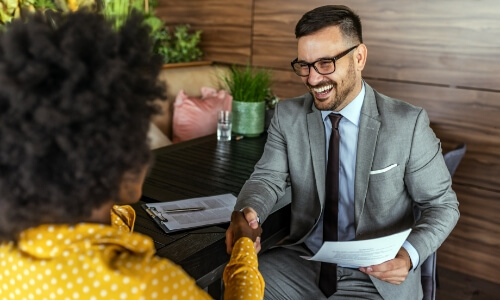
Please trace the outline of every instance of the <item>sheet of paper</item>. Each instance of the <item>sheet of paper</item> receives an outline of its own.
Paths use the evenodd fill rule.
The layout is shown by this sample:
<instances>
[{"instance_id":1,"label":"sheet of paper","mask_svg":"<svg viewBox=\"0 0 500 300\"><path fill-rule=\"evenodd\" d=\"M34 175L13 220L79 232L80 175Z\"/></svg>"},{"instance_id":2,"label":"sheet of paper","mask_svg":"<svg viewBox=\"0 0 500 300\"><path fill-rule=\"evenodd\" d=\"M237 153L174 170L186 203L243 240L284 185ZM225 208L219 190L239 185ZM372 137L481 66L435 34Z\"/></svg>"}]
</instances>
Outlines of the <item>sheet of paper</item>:
<instances>
[{"instance_id":1,"label":"sheet of paper","mask_svg":"<svg viewBox=\"0 0 500 300\"><path fill-rule=\"evenodd\" d=\"M213 196L187 199L177 201L154 203L149 203L145 205L162 220L167 220L162 222L161 222L168 230L173 231L204 226L224 223L229 222L236 202L236 197L231 194L222 194ZM184 209L187 208L203 208L202 210L179 212L168 212L168 210Z\"/></svg>"},{"instance_id":2,"label":"sheet of paper","mask_svg":"<svg viewBox=\"0 0 500 300\"><path fill-rule=\"evenodd\" d=\"M337 263L338 265L354 267L365 267L378 264L393 259L401 247L411 231L411 228L402 232L383 237L368 240L354 241L325 242L318 252L312 257L303 257L304 259L333 263Z\"/></svg>"}]
</instances>

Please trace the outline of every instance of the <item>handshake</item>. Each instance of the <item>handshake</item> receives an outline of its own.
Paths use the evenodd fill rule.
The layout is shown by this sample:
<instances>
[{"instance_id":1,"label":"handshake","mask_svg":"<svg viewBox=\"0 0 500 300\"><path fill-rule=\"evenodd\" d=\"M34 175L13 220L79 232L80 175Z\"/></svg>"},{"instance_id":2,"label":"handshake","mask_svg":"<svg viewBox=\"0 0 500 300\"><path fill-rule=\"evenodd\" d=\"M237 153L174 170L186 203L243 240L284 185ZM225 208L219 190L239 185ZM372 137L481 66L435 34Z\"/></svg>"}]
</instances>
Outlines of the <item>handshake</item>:
<instances>
[{"instance_id":1,"label":"handshake","mask_svg":"<svg viewBox=\"0 0 500 300\"><path fill-rule=\"evenodd\" d=\"M233 246L236 241L241 238L244 237L250 238L254 243L254 246L257 253L260 251L261 247L260 241L260 237L262 233L262 229L260 225L257 220L257 214L252 208L246 208L242 211L233 211L231 218L231 222L229 227L226 232L226 250L228 254L232 253Z\"/></svg>"}]
</instances>

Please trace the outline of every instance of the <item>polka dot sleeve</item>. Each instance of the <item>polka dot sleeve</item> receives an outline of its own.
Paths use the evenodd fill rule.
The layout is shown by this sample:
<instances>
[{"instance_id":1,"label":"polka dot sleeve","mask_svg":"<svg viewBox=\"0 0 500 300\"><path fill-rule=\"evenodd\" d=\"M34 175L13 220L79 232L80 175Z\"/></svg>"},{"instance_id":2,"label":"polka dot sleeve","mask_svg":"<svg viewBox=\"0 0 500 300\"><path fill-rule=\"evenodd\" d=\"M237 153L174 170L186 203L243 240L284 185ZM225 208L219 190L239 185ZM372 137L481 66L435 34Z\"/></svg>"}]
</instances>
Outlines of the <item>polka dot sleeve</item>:
<instances>
[{"instance_id":1,"label":"polka dot sleeve","mask_svg":"<svg viewBox=\"0 0 500 300\"><path fill-rule=\"evenodd\" d=\"M226 267L223 276L225 287L224 300L241 299L249 300L258 299L263 299L265 283L262 276L258 270L258 262L257 257L252 240L248 238L240 238L234 245L230 261Z\"/></svg>"}]
</instances>

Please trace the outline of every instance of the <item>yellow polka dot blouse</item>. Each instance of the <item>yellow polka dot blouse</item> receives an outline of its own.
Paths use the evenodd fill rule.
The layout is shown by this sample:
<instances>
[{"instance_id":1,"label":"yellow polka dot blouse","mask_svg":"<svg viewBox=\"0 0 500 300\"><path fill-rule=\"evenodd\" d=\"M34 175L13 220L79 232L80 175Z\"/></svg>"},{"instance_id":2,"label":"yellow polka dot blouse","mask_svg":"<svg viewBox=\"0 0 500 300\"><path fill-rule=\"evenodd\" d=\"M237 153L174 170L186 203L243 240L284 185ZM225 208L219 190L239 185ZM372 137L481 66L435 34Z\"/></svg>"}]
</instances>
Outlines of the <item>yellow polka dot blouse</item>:
<instances>
[{"instance_id":1,"label":"yellow polka dot blouse","mask_svg":"<svg viewBox=\"0 0 500 300\"><path fill-rule=\"evenodd\" d=\"M168 260L154 255L155 250L151 238L137 233L129 233L136 215L131 208L121 209L115 206L112 215L113 226L88 223L81 223L74 226L62 225L44 225L26 230L21 234L17 244L7 243L0 245L0 299L177 299L210 299L209 295L195 285L195 281L191 278L178 266ZM225 299L263 299L264 282L258 270L257 257L251 240L243 237L235 245L231 258L224 272L225 292Z\"/></svg>"}]
</instances>

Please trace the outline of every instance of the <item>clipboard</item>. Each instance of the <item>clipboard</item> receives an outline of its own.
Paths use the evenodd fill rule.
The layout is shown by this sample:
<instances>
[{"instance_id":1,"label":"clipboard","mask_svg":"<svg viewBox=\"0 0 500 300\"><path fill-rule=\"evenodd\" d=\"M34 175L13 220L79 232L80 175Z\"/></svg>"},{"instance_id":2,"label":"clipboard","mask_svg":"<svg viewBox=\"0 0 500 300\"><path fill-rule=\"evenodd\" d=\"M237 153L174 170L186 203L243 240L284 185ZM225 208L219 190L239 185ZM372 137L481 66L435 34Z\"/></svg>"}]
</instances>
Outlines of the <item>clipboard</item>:
<instances>
[{"instance_id":1,"label":"clipboard","mask_svg":"<svg viewBox=\"0 0 500 300\"><path fill-rule=\"evenodd\" d=\"M141 206L160 228L167 233L213 225L229 223L237 198L231 194L222 194L213 196L193 198L175 201L151 203L142 204Z\"/></svg>"}]
</instances>

